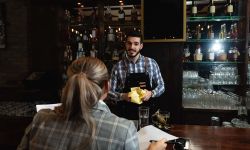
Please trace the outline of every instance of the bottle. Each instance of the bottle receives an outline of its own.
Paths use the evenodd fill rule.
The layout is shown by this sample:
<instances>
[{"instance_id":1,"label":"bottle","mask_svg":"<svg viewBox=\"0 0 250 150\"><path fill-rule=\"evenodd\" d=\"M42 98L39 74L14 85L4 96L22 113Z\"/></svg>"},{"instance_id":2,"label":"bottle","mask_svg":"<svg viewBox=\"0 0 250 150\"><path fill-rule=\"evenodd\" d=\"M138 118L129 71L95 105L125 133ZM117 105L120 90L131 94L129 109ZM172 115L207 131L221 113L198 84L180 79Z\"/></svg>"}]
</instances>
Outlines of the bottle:
<instances>
[{"instance_id":1,"label":"bottle","mask_svg":"<svg viewBox=\"0 0 250 150\"><path fill-rule=\"evenodd\" d=\"M122 6L120 6L120 8L118 12L118 21L121 23L125 23L125 13Z\"/></svg>"},{"instance_id":2,"label":"bottle","mask_svg":"<svg viewBox=\"0 0 250 150\"><path fill-rule=\"evenodd\" d=\"M78 43L78 48L76 56L77 59L81 57L87 56L86 55L86 53L84 49L83 48L83 43L81 42Z\"/></svg>"},{"instance_id":3,"label":"bottle","mask_svg":"<svg viewBox=\"0 0 250 150\"><path fill-rule=\"evenodd\" d=\"M76 23L78 24L82 24L83 20L83 16L81 14L80 10L77 10L76 19Z\"/></svg>"},{"instance_id":4,"label":"bottle","mask_svg":"<svg viewBox=\"0 0 250 150\"><path fill-rule=\"evenodd\" d=\"M98 52L95 47L95 44L92 44L92 47L90 51L90 57L97 57L97 52Z\"/></svg>"},{"instance_id":5,"label":"bottle","mask_svg":"<svg viewBox=\"0 0 250 150\"><path fill-rule=\"evenodd\" d=\"M67 57L65 59L67 60L68 64L71 63L72 59L73 61L73 55L72 50L70 45L67 45L66 48L66 54L63 55Z\"/></svg>"},{"instance_id":6,"label":"bottle","mask_svg":"<svg viewBox=\"0 0 250 150\"><path fill-rule=\"evenodd\" d=\"M137 9L136 9L134 5L133 6L131 10L131 20L132 22L136 22L138 19Z\"/></svg>"},{"instance_id":7,"label":"bottle","mask_svg":"<svg viewBox=\"0 0 250 150\"><path fill-rule=\"evenodd\" d=\"M208 25L207 28L208 32L207 33L207 39L214 39L214 36L213 25Z\"/></svg>"},{"instance_id":8,"label":"bottle","mask_svg":"<svg viewBox=\"0 0 250 150\"><path fill-rule=\"evenodd\" d=\"M238 118L242 121L247 121L248 115L248 111L246 105L246 97L240 96L239 99L240 105L239 103L238 110Z\"/></svg>"},{"instance_id":9,"label":"bottle","mask_svg":"<svg viewBox=\"0 0 250 150\"><path fill-rule=\"evenodd\" d=\"M219 34L219 39L226 39L227 35L226 24L224 23L223 25L222 23Z\"/></svg>"},{"instance_id":10,"label":"bottle","mask_svg":"<svg viewBox=\"0 0 250 150\"><path fill-rule=\"evenodd\" d=\"M190 29L188 25L187 26L186 32L187 30L186 37L187 41L188 39L192 39L192 34Z\"/></svg>"},{"instance_id":11,"label":"bottle","mask_svg":"<svg viewBox=\"0 0 250 150\"><path fill-rule=\"evenodd\" d=\"M193 17L197 16L197 7L194 0L192 0L192 2L191 13Z\"/></svg>"},{"instance_id":12,"label":"bottle","mask_svg":"<svg viewBox=\"0 0 250 150\"><path fill-rule=\"evenodd\" d=\"M215 55L214 51L210 48L208 50L207 56L208 54L208 60L210 61L214 61L215 57Z\"/></svg>"},{"instance_id":13,"label":"bottle","mask_svg":"<svg viewBox=\"0 0 250 150\"><path fill-rule=\"evenodd\" d=\"M201 49L199 43L198 45L197 43L196 48L194 56L194 61L202 61L203 55L201 52Z\"/></svg>"},{"instance_id":14,"label":"bottle","mask_svg":"<svg viewBox=\"0 0 250 150\"><path fill-rule=\"evenodd\" d=\"M118 30L116 33L118 35L116 35L118 42L123 42L125 38L124 35L124 34L119 27Z\"/></svg>"},{"instance_id":15,"label":"bottle","mask_svg":"<svg viewBox=\"0 0 250 150\"><path fill-rule=\"evenodd\" d=\"M119 54L117 49L114 49L113 53L112 54L112 60L114 61L118 61L119 59Z\"/></svg>"},{"instance_id":16,"label":"bottle","mask_svg":"<svg viewBox=\"0 0 250 150\"><path fill-rule=\"evenodd\" d=\"M226 6L227 6L226 8L226 12L230 17L232 15L234 10L233 5L231 1L232 0L228 0L228 2Z\"/></svg>"},{"instance_id":17,"label":"bottle","mask_svg":"<svg viewBox=\"0 0 250 150\"><path fill-rule=\"evenodd\" d=\"M109 28L109 33L107 35L107 41L110 42L114 42L115 40L115 35L113 30L110 26Z\"/></svg>"},{"instance_id":18,"label":"bottle","mask_svg":"<svg viewBox=\"0 0 250 150\"><path fill-rule=\"evenodd\" d=\"M105 16L105 21L107 22L111 22L112 21L112 17L111 10L110 6L107 6L104 16Z\"/></svg>"},{"instance_id":19,"label":"bottle","mask_svg":"<svg viewBox=\"0 0 250 150\"><path fill-rule=\"evenodd\" d=\"M98 39L97 38L97 28L95 26L93 29L92 27L91 36L91 41L92 43L96 43Z\"/></svg>"},{"instance_id":20,"label":"bottle","mask_svg":"<svg viewBox=\"0 0 250 150\"><path fill-rule=\"evenodd\" d=\"M88 43L89 39L87 31L88 30L84 30L82 37L82 39L84 43Z\"/></svg>"},{"instance_id":21,"label":"bottle","mask_svg":"<svg viewBox=\"0 0 250 150\"><path fill-rule=\"evenodd\" d=\"M212 17L215 15L216 9L215 5L214 4L214 0L210 0L209 12Z\"/></svg>"},{"instance_id":22,"label":"bottle","mask_svg":"<svg viewBox=\"0 0 250 150\"><path fill-rule=\"evenodd\" d=\"M190 54L189 45L188 45L184 48L183 55L183 61L186 62L190 61Z\"/></svg>"},{"instance_id":23,"label":"bottle","mask_svg":"<svg viewBox=\"0 0 250 150\"><path fill-rule=\"evenodd\" d=\"M196 39L201 39L201 25L199 23L196 27L196 34L195 32L196 36Z\"/></svg>"},{"instance_id":24,"label":"bottle","mask_svg":"<svg viewBox=\"0 0 250 150\"><path fill-rule=\"evenodd\" d=\"M237 23L234 23L233 26L233 39L238 39L238 30Z\"/></svg>"}]
</instances>

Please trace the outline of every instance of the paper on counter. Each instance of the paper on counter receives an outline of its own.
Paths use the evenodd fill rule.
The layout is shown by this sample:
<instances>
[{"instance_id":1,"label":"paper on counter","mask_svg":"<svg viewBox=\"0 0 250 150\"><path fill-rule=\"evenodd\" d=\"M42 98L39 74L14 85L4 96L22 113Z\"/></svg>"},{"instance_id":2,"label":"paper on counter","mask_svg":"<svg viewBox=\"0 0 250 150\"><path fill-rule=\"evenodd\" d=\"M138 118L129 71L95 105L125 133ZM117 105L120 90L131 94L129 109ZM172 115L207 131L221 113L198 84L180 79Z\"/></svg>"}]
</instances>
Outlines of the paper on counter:
<instances>
[{"instance_id":1,"label":"paper on counter","mask_svg":"<svg viewBox=\"0 0 250 150\"><path fill-rule=\"evenodd\" d=\"M142 128L137 132L138 134L140 150L146 150L148 147L150 143L149 141L152 140L159 140L163 138L167 139L168 140L173 140L179 138L175 136L174 136L163 131L157 128L152 125L148 125L150 126L146 126Z\"/></svg>"},{"instance_id":2,"label":"paper on counter","mask_svg":"<svg viewBox=\"0 0 250 150\"><path fill-rule=\"evenodd\" d=\"M60 106L63 104L61 103L58 103L54 104L42 104L36 105L36 110L37 112L42 109L49 109L54 110L55 107Z\"/></svg>"}]
</instances>

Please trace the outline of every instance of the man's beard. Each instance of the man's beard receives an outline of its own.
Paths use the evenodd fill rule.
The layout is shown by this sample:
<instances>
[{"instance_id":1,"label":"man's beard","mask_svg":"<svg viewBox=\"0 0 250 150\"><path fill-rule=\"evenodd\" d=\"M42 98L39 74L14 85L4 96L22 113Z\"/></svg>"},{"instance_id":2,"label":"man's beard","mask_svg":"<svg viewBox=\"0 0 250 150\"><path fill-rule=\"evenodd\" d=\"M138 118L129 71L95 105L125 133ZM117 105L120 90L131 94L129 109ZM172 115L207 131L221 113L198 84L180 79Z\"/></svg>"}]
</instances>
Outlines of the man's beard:
<instances>
[{"instance_id":1,"label":"man's beard","mask_svg":"<svg viewBox=\"0 0 250 150\"><path fill-rule=\"evenodd\" d=\"M136 57L140 54L140 50L134 55L129 55L129 53L130 52L126 51L128 58L132 59Z\"/></svg>"}]
</instances>

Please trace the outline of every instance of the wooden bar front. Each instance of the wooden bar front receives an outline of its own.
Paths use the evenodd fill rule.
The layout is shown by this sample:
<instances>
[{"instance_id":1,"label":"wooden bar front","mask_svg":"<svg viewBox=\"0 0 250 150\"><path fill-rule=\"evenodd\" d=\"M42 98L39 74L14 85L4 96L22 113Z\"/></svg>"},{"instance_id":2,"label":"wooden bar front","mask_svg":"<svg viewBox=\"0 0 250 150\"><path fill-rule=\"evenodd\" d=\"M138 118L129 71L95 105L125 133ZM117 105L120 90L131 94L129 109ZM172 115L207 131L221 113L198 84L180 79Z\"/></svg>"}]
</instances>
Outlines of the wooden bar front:
<instances>
[{"instance_id":1,"label":"wooden bar front","mask_svg":"<svg viewBox=\"0 0 250 150\"><path fill-rule=\"evenodd\" d=\"M250 128L230 128L218 127L208 126L188 125L173 125L169 133L175 136L190 139L190 149L193 150L245 150L250 149ZM172 149L172 145L168 145L168 149Z\"/></svg>"}]
</instances>

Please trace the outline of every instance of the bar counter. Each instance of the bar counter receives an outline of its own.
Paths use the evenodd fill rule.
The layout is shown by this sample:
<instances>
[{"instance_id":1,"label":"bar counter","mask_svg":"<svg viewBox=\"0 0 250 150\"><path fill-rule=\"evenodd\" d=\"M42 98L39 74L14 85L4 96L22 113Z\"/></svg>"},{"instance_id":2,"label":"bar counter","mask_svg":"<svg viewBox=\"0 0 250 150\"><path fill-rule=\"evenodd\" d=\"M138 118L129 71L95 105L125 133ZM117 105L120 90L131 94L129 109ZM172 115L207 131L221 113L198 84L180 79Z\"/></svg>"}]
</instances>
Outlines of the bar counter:
<instances>
[{"instance_id":1,"label":"bar counter","mask_svg":"<svg viewBox=\"0 0 250 150\"><path fill-rule=\"evenodd\" d=\"M173 125L172 124L171 129L168 133L178 137L183 137L189 139L190 139L190 149L193 150L245 150L249 149L250 150L250 128L232 128L218 127L210 126L188 125ZM171 150L173 146L169 145L167 149Z\"/></svg>"}]
</instances>

